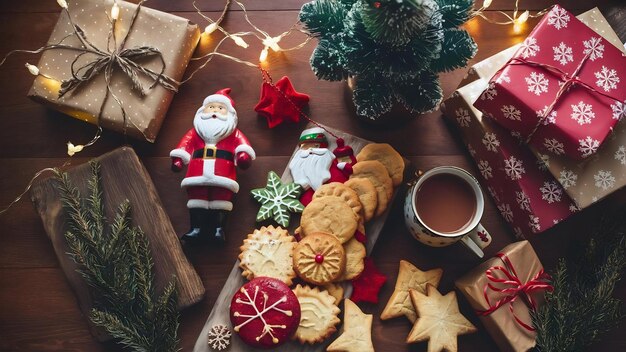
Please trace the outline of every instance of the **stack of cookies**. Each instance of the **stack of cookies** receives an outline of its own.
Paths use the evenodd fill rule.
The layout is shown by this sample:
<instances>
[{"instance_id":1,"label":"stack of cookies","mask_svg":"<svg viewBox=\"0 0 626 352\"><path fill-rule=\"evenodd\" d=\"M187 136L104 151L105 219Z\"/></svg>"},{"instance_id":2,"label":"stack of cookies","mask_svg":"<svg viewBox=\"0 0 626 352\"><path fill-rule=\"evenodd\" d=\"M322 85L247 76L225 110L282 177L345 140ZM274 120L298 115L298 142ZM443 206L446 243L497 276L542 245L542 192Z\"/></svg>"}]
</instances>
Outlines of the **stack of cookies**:
<instances>
[{"instance_id":1,"label":"stack of cookies","mask_svg":"<svg viewBox=\"0 0 626 352\"><path fill-rule=\"evenodd\" d=\"M250 280L262 277L272 278L287 286L291 286L296 276L306 284L297 284L293 291L300 304L301 317L293 338L303 343L312 344L322 342L336 331L336 326L340 322L338 305L343 300L344 292L342 282L356 279L363 271L366 254L365 239L365 223L384 213L390 204L394 189L403 181L404 159L389 144L368 144L356 156L357 161L353 166L353 174L347 182L325 184L317 189L312 200L303 210L300 225L295 234L299 241L286 230L280 227L267 226L253 231L244 241L239 258L243 276ZM344 327L344 333L335 345L344 345L355 332L365 328ZM273 337L268 332L259 339L275 346L285 341ZM349 302L350 310L345 312L345 316L365 316L354 303ZM232 316L239 324L239 335L246 325ZM363 351L374 351L370 342ZM262 294L271 289L260 287ZM281 331L291 331L289 327L283 328L284 320ZM364 329L371 330L371 323ZM273 289L279 284L273 283ZM257 296L251 296L253 302ZM271 325L265 329L273 329Z\"/></svg>"}]
</instances>

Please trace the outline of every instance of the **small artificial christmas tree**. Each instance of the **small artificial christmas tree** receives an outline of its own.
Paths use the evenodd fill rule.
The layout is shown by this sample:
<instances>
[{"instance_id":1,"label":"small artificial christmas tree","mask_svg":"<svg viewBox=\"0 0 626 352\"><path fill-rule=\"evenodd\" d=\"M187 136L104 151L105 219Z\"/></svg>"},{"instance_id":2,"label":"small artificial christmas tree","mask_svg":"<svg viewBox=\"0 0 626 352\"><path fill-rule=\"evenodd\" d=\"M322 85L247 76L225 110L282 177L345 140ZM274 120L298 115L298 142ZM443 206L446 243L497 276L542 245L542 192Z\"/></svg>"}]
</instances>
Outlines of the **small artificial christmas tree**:
<instances>
[{"instance_id":1,"label":"small artificial christmas tree","mask_svg":"<svg viewBox=\"0 0 626 352\"><path fill-rule=\"evenodd\" d=\"M311 34L320 40L310 59L312 68L318 78L331 81L339 81L351 77L355 79L353 97L358 114L375 121L399 102L412 113L421 113L434 110L442 99L442 91L438 81L438 73L465 66L468 60L476 53L477 47L468 32L457 27L470 19L473 0L315 0L302 6L300 20Z\"/></svg>"}]
</instances>

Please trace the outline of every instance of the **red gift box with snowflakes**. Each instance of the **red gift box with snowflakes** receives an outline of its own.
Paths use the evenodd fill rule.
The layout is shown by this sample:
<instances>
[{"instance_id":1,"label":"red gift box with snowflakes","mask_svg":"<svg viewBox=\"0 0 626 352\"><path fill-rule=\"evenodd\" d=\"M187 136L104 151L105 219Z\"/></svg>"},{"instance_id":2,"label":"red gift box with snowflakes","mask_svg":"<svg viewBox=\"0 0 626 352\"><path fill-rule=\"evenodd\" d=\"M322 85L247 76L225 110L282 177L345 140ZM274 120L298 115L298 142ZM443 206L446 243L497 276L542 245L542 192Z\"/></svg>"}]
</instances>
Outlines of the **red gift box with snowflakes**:
<instances>
[{"instance_id":1,"label":"red gift box with snowflakes","mask_svg":"<svg viewBox=\"0 0 626 352\"><path fill-rule=\"evenodd\" d=\"M616 123L626 115L626 56L617 48L557 4L542 20L522 44L514 56L491 80L488 86L474 105L486 115L527 143L539 153L566 156L574 160L580 160L593 155L612 131Z\"/></svg>"},{"instance_id":2,"label":"red gift box with snowflakes","mask_svg":"<svg viewBox=\"0 0 626 352\"><path fill-rule=\"evenodd\" d=\"M491 119L486 117L472 105L488 85L487 80L479 79L456 90L441 106L445 116L457 127L472 157L475 161L480 175L479 180L484 189L492 196L501 215L509 223L517 237L524 238L543 232L578 211L571 199L551 173L547 169L543 161L537 158L527 145ZM491 61L498 63L497 57Z\"/></svg>"}]
</instances>

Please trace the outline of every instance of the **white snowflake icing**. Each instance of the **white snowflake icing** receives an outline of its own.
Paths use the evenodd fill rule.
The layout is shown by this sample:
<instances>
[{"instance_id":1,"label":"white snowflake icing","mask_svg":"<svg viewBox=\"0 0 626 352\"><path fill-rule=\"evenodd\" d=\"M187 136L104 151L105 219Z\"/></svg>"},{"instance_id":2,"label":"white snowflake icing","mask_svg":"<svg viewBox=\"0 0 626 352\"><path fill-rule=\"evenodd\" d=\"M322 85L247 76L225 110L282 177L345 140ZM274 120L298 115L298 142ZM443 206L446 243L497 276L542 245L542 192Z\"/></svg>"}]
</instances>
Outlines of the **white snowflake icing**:
<instances>
[{"instance_id":1,"label":"white snowflake icing","mask_svg":"<svg viewBox=\"0 0 626 352\"><path fill-rule=\"evenodd\" d=\"M509 204L501 204L497 206L498 209L506 221L510 223L513 221L513 213L511 209Z\"/></svg>"},{"instance_id":2,"label":"white snowflake icing","mask_svg":"<svg viewBox=\"0 0 626 352\"><path fill-rule=\"evenodd\" d=\"M480 160L478 166L480 172L483 177L483 178L488 179L492 177L492 169L487 160Z\"/></svg>"},{"instance_id":3,"label":"white snowflake icing","mask_svg":"<svg viewBox=\"0 0 626 352\"><path fill-rule=\"evenodd\" d=\"M545 154L538 153L538 158L536 161L536 162L538 169L544 171L548 169L550 162L550 160L549 155Z\"/></svg>"},{"instance_id":4,"label":"white snowflake icing","mask_svg":"<svg viewBox=\"0 0 626 352\"><path fill-rule=\"evenodd\" d=\"M604 190L607 190L614 187L615 181L616 180L611 171L600 170L594 175L595 185L595 186Z\"/></svg>"},{"instance_id":5,"label":"white snowflake icing","mask_svg":"<svg viewBox=\"0 0 626 352\"><path fill-rule=\"evenodd\" d=\"M480 98L483 100L487 99L488 100L493 100L495 96L497 96L498 93L496 88L494 82L490 82L489 86L488 87L483 93Z\"/></svg>"},{"instance_id":6,"label":"white snowflake icing","mask_svg":"<svg viewBox=\"0 0 626 352\"><path fill-rule=\"evenodd\" d=\"M548 149L551 152L557 155L562 155L564 152L564 144L558 141L557 139L553 138L544 138L544 144L543 142L544 147Z\"/></svg>"},{"instance_id":7,"label":"white snowflake icing","mask_svg":"<svg viewBox=\"0 0 626 352\"><path fill-rule=\"evenodd\" d=\"M512 81L507 73L508 72L504 72L499 75L500 76L496 79L496 83L501 84L505 83L503 82L509 83Z\"/></svg>"},{"instance_id":8,"label":"white snowflake icing","mask_svg":"<svg viewBox=\"0 0 626 352\"><path fill-rule=\"evenodd\" d=\"M536 233L541 230L540 220L538 216L530 215L529 216L529 221L528 225L534 233Z\"/></svg>"},{"instance_id":9,"label":"white snowflake icing","mask_svg":"<svg viewBox=\"0 0 626 352\"><path fill-rule=\"evenodd\" d=\"M598 37L592 37L588 40L582 42L585 48L583 52L584 54L589 55L589 60L594 61L599 58L603 58L604 46L601 42L601 39Z\"/></svg>"},{"instance_id":10,"label":"white snowflake icing","mask_svg":"<svg viewBox=\"0 0 626 352\"><path fill-rule=\"evenodd\" d=\"M582 100L577 104L571 105L572 111L570 117L581 125L586 124L590 124L595 117L595 113L593 111L593 106L590 104L585 104Z\"/></svg>"},{"instance_id":11,"label":"white snowflake icing","mask_svg":"<svg viewBox=\"0 0 626 352\"><path fill-rule=\"evenodd\" d=\"M538 118L543 118L542 123L543 125L554 124L556 123L557 114L557 110L552 110L549 114L549 115L544 118L544 116L546 112L547 109L548 111L548 106L544 106L544 108L536 111L535 112Z\"/></svg>"},{"instance_id":12,"label":"white snowflake icing","mask_svg":"<svg viewBox=\"0 0 626 352\"><path fill-rule=\"evenodd\" d=\"M548 92L549 79L545 78L544 73L530 72L530 76L524 77L528 87L528 91L533 93L539 96L543 93Z\"/></svg>"},{"instance_id":13,"label":"white snowflake icing","mask_svg":"<svg viewBox=\"0 0 626 352\"><path fill-rule=\"evenodd\" d=\"M486 132L482 141L488 151L497 152L498 148L500 145L500 143L495 134L496 133Z\"/></svg>"},{"instance_id":14,"label":"white snowflake icing","mask_svg":"<svg viewBox=\"0 0 626 352\"><path fill-rule=\"evenodd\" d=\"M458 123L461 127L467 127L469 126L470 118L469 112L468 110L463 108L460 108L455 111L456 119Z\"/></svg>"},{"instance_id":15,"label":"white snowflake icing","mask_svg":"<svg viewBox=\"0 0 626 352\"><path fill-rule=\"evenodd\" d=\"M622 165L626 165L626 148L624 145L620 145L614 155L614 158L619 161Z\"/></svg>"},{"instance_id":16,"label":"white snowflake icing","mask_svg":"<svg viewBox=\"0 0 626 352\"><path fill-rule=\"evenodd\" d=\"M503 105L501 108L501 113L502 111L504 117L508 119L513 120L520 121L521 119L521 114L520 110L519 110L512 105Z\"/></svg>"},{"instance_id":17,"label":"white snowflake icing","mask_svg":"<svg viewBox=\"0 0 626 352\"><path fill-rule=\"evenodd\" d=\"M568 15L566 11L566 10L562 8L556 8L550 13L550 17L548 19L548 25L554 26L557 30L559 30L563 28L566 28L570 19L569 13Z\"/></svg>"},{"instance_id":18,"label":"white snowflake icing","mask_svg":"<svg viewBox=\"0 0 626 352\"><path fill-rule=\"evenodd\" d=\"M269 305L268 304L268 295L264 292L261 293L263 297L262 306L258 307L256 302L259 292L259 287L255 285L254 295L251 297L248 291L243 286L240 291L245 295L245 299L237 298L236 303L247 305L252 307L255 313L250 315L240 313L235 310L234 315L236 317L249 318L242 323L234 327L234 331L238 332L241 328L252 321L259 319L263 324L263 329L260 336L256 337L257 341L261 339L268 334L271 336L275 344L279 340L273 335L274 329L285 329L287 326L280 324L268 324L263 316L268 312L275 311L291 317L292 311L290 310L284 310L276 307L279 305L287 301L287 296L283 296L279 299Z\"/></svg>"},{"instance_id":19,"label":"white snowflake icing","mask_svg":"<svg viewBox=\"0 0 626 352\"><path fill-rule=\"evenodd\" d=\"M553 59L558 62L562 65L566 65L569 62L573 62L573 57L572 48L568 46L563 42L560 42L558 46L554 47L553 46L554 55Z\"/></svg>"},{"instance_id":20,"label":"white snowflake icing","mask_svg":"<svg viewBox=\"0 0 626 352\"><path fill-rule=\"evenodd\" d=\"M547 201L549 203L560 202L562 195L562 191L563 191L555 181L549 181L544 183L540 190L542 194L542 199Z\"/></svg>"},{"instance_id":21,"label":"white snowflake icing","mask_svg":"<svg viewBox=\"0 0 626 352\"><path fill-rule=\"evenodd\" d=\"M523 161L519 160L513 156L505 159L505 172L511 180L516 180L521 179L523 174L526 172L523 166Z\"/></svg>"},{"instance_id":22,"label":"white snowflake icing","mask_svg":"<svg viewBox=\"0 0 626 352\"><path fill-rule=\"evenodd\" d=\"M215 350L221 351L225 349L229 346L230 342L230 338L232 334L228 327L224 325L216 325L211 328L208 334L208 346Z\"/></svg>"},{"instance_id":23,"label":"white snowflake icing","mask_svg":"<svg viewBox=\"0 0 626 352\"><path fill-rule=\"evenodd\" d=\"M532 37L528 37L521 45L520 51L520 55L524 58L526 59L532 56L532 57L536 56L540 49L536 39Z\"/></svg>"},{"instance_id":24,"label":"white snowflake icing","mask_svg":"<svg viewBox=\"0 0 626 352\"><path fill-rule=\"evenodd\" d=\"M596 151L599 147L600 143L598 140L596 140L589 136L588 135L585 139L581 139L579 140L579 144L578 151L582 152L582 157L587 157L591 155L596 152Z\"/></svg>"},{"instance_id":25,"label":"white snowflake icing","mask_svg":"<svg viewBox=\"0 0 626 352\"><path fill-rule=\"evenodd\" d=\"M597 78L596 85L600 88L602 88L606 93L614 89L617 89L617 84L621 81L615 69L612 69L602 65L601 71L594 72L595 77Z\"/></svg>"},{"instance_id":26,"label":"white snowflake icing","mask_svg":"<svg viewBox=\"0 0 626 352\"><path fill-rule=\"evenodd\" d=\"M530 211L531 211L530 204L530 198L522 191L516 191L516 200L521 210Z\"/></svg>"},{"instance_id":27,"label":"white snowflake icing","mask_svg":"<svg viewBox=\"0 0 626 352\"><path fill-rule=\"evenodd\" d=\"M570 170L564 169L560 171L558 182L562 185L564 189L567 189L576 185L578 177L578 175L572 171Z\"/></svg>"},{"instance_id":28,"label":"white snowflake icing","mask_svg":"<svg viewBox=\"0 0 626 352\"><path fill-rule=\"evenodd\" d=\"M610 104L613 113L612 118L616 120L620 120L625 117L626 117L626 101L622 102L616 101L615 104Z\"/></svg>"}]
</instances>

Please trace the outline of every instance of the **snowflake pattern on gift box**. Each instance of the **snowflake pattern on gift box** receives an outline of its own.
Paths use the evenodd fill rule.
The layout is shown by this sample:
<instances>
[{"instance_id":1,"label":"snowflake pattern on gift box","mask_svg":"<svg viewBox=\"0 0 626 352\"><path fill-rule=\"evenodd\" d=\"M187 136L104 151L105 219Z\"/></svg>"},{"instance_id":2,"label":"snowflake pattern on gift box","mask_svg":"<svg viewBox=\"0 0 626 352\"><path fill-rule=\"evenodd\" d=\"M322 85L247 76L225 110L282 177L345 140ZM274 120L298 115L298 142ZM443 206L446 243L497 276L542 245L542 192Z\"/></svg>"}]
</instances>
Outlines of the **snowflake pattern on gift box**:
<instances>
[{"instance_id":1,"label":"snowflake pattern on gift box","mask_svg":"<svg viewBox=\"0 0 626 352\"><path fill-rule=\"evenodd\" d=\"M602 189L603 190L607 190L614 187L614 185L616 180L611 171L600 170L594 175L595 185L595 186Z\"/></svg>"},{"instance_id":2,"label":"snowflake pattern on gift box","mask_svg":"<svg viewBox=\"0 0 626 352\"><path fill-rule=\"evenodd\" d=\"M499 204L497 207L501 214L507 222L512 223L513 221L513 213L511 209L509 204Z\"/></svg>"},{"instance_id":3,"label":"snowflake pattern on gift box","mask_svg":"<svg viewBox=\"0 0 626 352\"><path fill-rule=\"evenodd\" d=\"M566 65L569 62L573 62L573 55L572 48L568 46L563 42L560 42L558 46L554 47L553 46L554 55L553 59L558 62L562 65Z\"/></svg>"},{"instance_id":4,"label":"snowflake pattern on gift box","mask_svg":"<svg viewBox=\"0 0 626 352\"><path fill-rule=\"evenodd\" d=\"M498 202L500 201L500 198L496 191L490 186L488 186L487 189L488 192L495 201Z\"/></svg>"},{"instance_id":5,"label":"snowflake pattern on gift box","mask_svg":"<svg viewBox=\"0 0 626 352\"><path fill-rule=\"evenodd\" d=\"M567 189L576 185L578 177L578 175L572 171L570 170L564 169L560 171L559 178L558 180L564 189Z\"/></svg>"},{"instance_id":6,"label":"snowflake pattern on gift box","mask_svg":"<svg viewBox=\"0 0 626 352\"><path fill-rule=\"evenodd\" d=\"M463 108L460 108L455 111L456 119L458 123L461 127L467 127L469 126L470 118L469 112L468 110Z\"/></svg>"},{"instance_id":7,"label":"snowflake pattern on gift box","mask_svg":"<svg viewBox=\"0 0 626 352\"><path fill-rule=\"evenodd\" d=\"M620 80L615 69L611 69L605 66L602 66L601 71L595 72L594 74L597 79L596 84L599 88L602 88L606 93L614 89L617 89L617 84Z\"/></svg>"},{"instance_id":8,"label":"snowflake pattern on gift box","mask_svg":"<svg viewBox=\"0 0 626 352\"><path fill-rule=\"evenodd\" d=\"M543 144L545 148L556 155L562 155L564 152L564 144L560 142L554 138L545 138Z\"/></svg>"},{"instance_id":9,"label":"snowflake pattern on gift box","mask_svg":"<svg viewBox=\"0 0 626 352\"><path fill-rule=\"evenodd\" d=\"M536 56L539 51L540 51L540 47L537 43L536 39L532 37L528 37L521 45L520 51L520 55L524 58L527 59L527 58Z\"/></svg>"},{"instance_id":10,"label":"snowflake pattern on gift box","mask_svg":"<svg viewBox=\"0 0 626 352\"><path fill-rule=\"evenodd\" d=\"M528 87L528 91L533 93L538 96L548 91L549 80L545 77L543 73L531 72L530 76L524 78Z\"/></svg>"},{"instance_id":11,"label":"snowflake pattern on gift box","mask_svg":"<svg viewBox=\"0 0 626 352\"><path fill-rule=\"evenodd\" d=\"M577 104L571 105L572 111L570 117L581 125L586 124L590 124L595 117L595 113L593 112L593 108L591 104L585 104L582 100Z\"/></svg>"},{"instance_id":12,"label":"snowflake pattern on gift box","mask_svg":"<svg viewBox=\"0 0 626 352\"><path fill-rule=\"evenodd\" d=\"M524 140L523 140L520 132L518 131L511 130L510 133L511 136L515 138L520 145L524 143Z\"/></svg>"},{"instance_id":13,"label":"snowflake pattern on gift box","mask_svg":"<svg viewBox=\"0 0 626 352\"><path fill-rule=\"evenodd\" d=\"M622 165L626 165L626 148L624 145L620 145L615 153L614 158L619 161Z\"/></svg>"},{"instance_id":14,"label":"snowflake pattern on gift box","mask_svg":"<svg viewBox=\"0 0 626 352\"><path fill-rule=\"evenodd\" d=\"M481 100L485 100L485 99L489 100L493 100L495 96L497 96L498 93L494 83L492 82L491 81L488 87L483 93L480 98Z\"/></svg>"},{"instance_id":15,"label":"snowflake pattern on gift box","mask_svg":"<svg viewBox=\"0 0 626 352\"><path fill-rule=\"evenodd\" d=\"M519 160L513 156L505 159L505 172L511 180L518 180L522 178L522 176L526 171L521 160Z\"/></svg>"},{"instance_id":16,"label":"snowflake pattern on gift box","mask_svg":"<svg viewBox=\"0 0 626 352\"><path fill-rule=\"evenodd\" d=\"M562 8L556 8L555 10L550 13L550 17L548 19L548 25L554 26L557 30L559 30L567 27L569 20L570 22L570 17L566 10Z\"/></svg>"},{"instance_id":17,"label":"snowflake pattern on gift box","mask_svg":"<svg viewBox=\"0 0 626 352\"><path fill-rule=\"evenodd\" d=\"M492 177L492 169L487 160L480 160L478 164L478 167L480 172L484 179L488 179Z\"/></svg>"},{"instance_id":18,"label":"snowflake pattern on gift box","mask_svg":"<svg viewBox=\"0 0 626 352\"><path fill-rule=\"evenodd\" d=\"M516 200L521 210L524 210L529 212L531 211L530 204L530 198L522 191L516 191Z\"/></svg>"},{"instance_id":19,"label":"snowflake pattern on gift box","mask_svg":"<svg viewBox=\"0 0 626 352\"><path fill-rule=\"evenodd\" d=\"M542 199L546 201L550 204L561 201L562 191L563 191L555 181L549 181L544 183L540 190L542 194Z\"/></svg>"},{"instance_id":20,"label":"snowflake pattern on gift box","mask_svg":"<svg viewBox=\"0 0 626 352\"><path fill-rule=\"evenodd\" d=\"M613 113L612 118L616 120L620 120L625 117L626 117L626 101L622 102L617 101L613 104L610 105Z\"/></svg>"},{"instance_id":21,"label":"snowflake pattern on gift box","mask_svg":"<svg viewBox=\"0 0 626 352\"><path fill-rule=\"evenodd\" d=\"M501 112L502 112L504 117L511 120L521 121L521 112L516 108L512 105L503 105L501 108Z\"/></svg>"},{"instance_id":22,"label":"snowflake pattern on gift box","mask_svg":"<svg viewBox=\"0 0 626 352\"><path fill-rule=\"evenodd\" d=\"M539 170L544 171L545 171L548 169L550 162L550 160L549 155L545 154L538 153L538 157L536 161L537 166Z\"/></svg>"},{"instance_id":23,"label":"snowflake pattern on gift box","mask_svg":"<svg viewBox=\"0 0 626 352\"><path fill-rule=\"evenodd\" d=\"M471 144L468 144L468 151L472 157L475 157L476 155L476 151Z\"/></svg>"},{"instance_id":24,"label":"snowflake pattern on gift box","mask_svg":"<svg viewBox=\"0 0 626 352\"><path fill-rule=\"evenodd\" d=\"M495 134L496 133L486 132L482 141L482 142L485 146L485 147L488 151L497 152L500 145L500 143Z\"/></svg>"},{"instance_id":25,"label":"snowflake pattern on gift box","mask_svg":"<svg viewBox=\"0 0 626 352\"><path fill-rule=\"evenodd\" d=\"M535 111L536 114L538 118L543 118L542 123L544 125L552 124L556 124L557 112L556 110L552 110L549 115L544 118L542 117L545 115L546 111L548 108L548 106L544 106L544 108L540 110Z\"/></svg>"},{"instance_id":26,"label":"snowflake pattern on gift box","mask_svg":"<svg viewBox=\"0 0 626 352\"><path fill-rule=\"evenodd\" d=\"M573 213L578 212L580 209L574 204L570 204L569 209L570 212Z\"/></svg>"},{"instance_id":27,"label":"snowflake pattern on gift box","mask_svg":"<svg viewBox=\"0 0 626 352\"><path fill-rule=\"evenodd\" d=\"M522 239L524 238L523 231L518 227L514 227L513 231L516 238L521 240Z\"/></svg>"},{"instance_id":28,"label":"snowflake pattern on gift box","mask_svg":"<svg viewBox=\"0 0 626 352\"><path fill-rule=\"evenodd\" d=\"M582 42L585 48L583 52L585 55L589 55L589 60L594 61L599 58L603 58L604 46L601 42L601 39L598 37L592 37L588 40Z\"/></svg>"},{"instance_id":29,"label":"snowflake pattern on gift box","mask_svg":"<svg viewBox=\"0 0 626 352\"><path fill-rule=\"evenodd\" d=\"M598 140L596 140L589 136L588 136L584 139L579 140L579 144L578 151L582 152L582 157L586 158L596 152L596 151L599 147L600 144Z\"/></svg>"},{"instance_id":30,"label":"snowflake pattern on gift box","mask_svg":"<svg viewBox=\"0 0 626 352\"><path fill-rule=\"evenodd\" d=\"M496 79L496 83L501 84L506 83L510 83L511 81L510 77L509 76L506 72L504 72L499 75L500 76Z\"/></svg>"},{"instance_id":31,"label":"snowflake pattern on gift box","mask_svg":"<svg viewBox=\"0 0 626 352\"><path fill-rule=\"evenodd\" d=\"M540 220L538 216L533 215L529 215L529 221L528 225L533 232L534 233L536 233L540 231L541 229Z\"/></svg>"}]
</instances>

